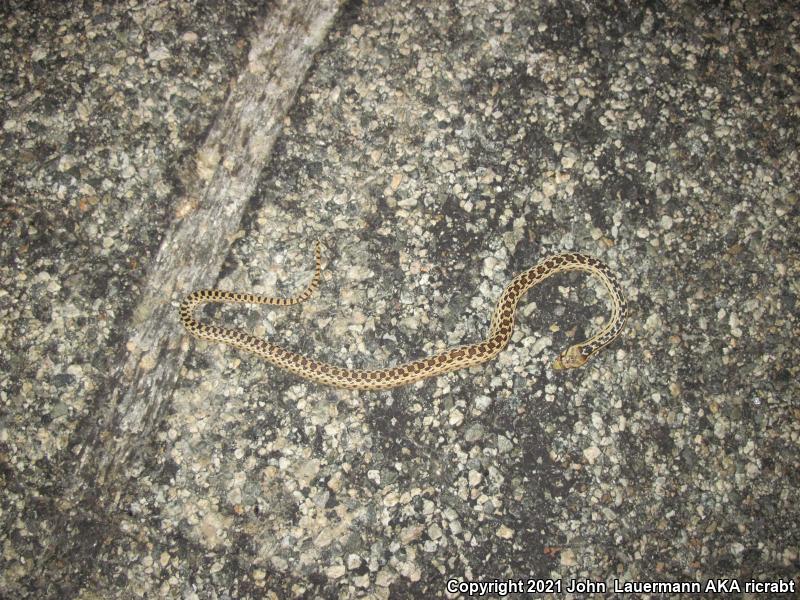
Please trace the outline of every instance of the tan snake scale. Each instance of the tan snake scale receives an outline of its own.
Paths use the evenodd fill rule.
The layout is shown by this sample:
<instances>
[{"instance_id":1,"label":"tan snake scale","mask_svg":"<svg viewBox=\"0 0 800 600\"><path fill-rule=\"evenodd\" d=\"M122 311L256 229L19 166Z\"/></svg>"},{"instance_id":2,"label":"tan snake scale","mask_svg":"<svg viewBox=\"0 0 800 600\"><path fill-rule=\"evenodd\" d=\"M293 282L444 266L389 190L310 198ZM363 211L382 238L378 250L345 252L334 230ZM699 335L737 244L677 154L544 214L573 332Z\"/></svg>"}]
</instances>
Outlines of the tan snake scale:
<instances>
[{"instance_id":1,"label":"tan snake scale","mask_svg":"<svg viewBox=\"0 0 800 600\"><path fill-rule=\"evenodd\" d=\"M495 357L507 346L512 334L516 307L521 298L534 286L557 273L578 270L594 276L607 288L612 306L611 319L589 340L574 345L558 356L554 364L554 369L568 369L582 366L596 353L613 341L622 330L627 314L627 306L620 286L610 269L598 259L578 253L568 253L551 256L515 277L505 288L498 301L492 317L488 337L481 342L449 349L438 354L393 367L374 370L347 369L313 359L291 351L241 330L202 323L194 318L195 308L204 303L238 303L278 305L282 306L293 305L307 300L319 286L321 270L321 250L318 242L315 247L316 269L313 279L303 292L291 298L276 298L248 293L240 293L214 289L195 291L185 298L180 307L180 320L188 331L198 338L221 342L261 356L276 365L304 378L327 385L351 389L378 390L409 384L423 379L485 362Z\"/></svg>"}]
</instances>

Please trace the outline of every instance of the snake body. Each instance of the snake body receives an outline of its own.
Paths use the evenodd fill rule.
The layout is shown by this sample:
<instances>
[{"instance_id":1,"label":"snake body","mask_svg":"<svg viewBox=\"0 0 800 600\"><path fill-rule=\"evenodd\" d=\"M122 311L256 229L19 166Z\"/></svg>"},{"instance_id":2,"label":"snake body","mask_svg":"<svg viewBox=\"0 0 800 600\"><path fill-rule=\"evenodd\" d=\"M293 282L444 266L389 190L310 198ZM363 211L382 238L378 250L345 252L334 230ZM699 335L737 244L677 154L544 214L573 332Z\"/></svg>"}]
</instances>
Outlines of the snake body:
<instances>
[{"instance_id":1,"label":"snake body","mask_svg":"<svg viewBox=\"0 0 800 600\"><path fill-rule=\"evenodd\" d=\"M187 330L198 338L221 342L261 356L274 364L299 376L323 384L347 389L382 390L404 385L459 369L483 363L497 356L509 343L513 330L516 307L526 292L544 280L558 273L570 271L583 271L598 278L608 291L612 307L612 313L609 322L589 340L574 345L559 355L552 366L556 369L568 369L582 366L596 353L613 341L622 330L627 314L627 305L619 283L609 268L598 259L578 253L568 253L551 256L516 276L505 288L498 301L492 317L488 337L478 343L448 349L438 354L389 368L373 370L347 369L313 359L291 351L241 330L202 323L194 318L195 308L204 303L238 303L288 306L306 301L319 286L321 270L321 250L318 242L315 249L316 269L313 279L301 294L288 298L276 298L249 293L242 293L213 289L198 290L186 297L180 306L180 320Z\"/></svg>"}]
</instances>

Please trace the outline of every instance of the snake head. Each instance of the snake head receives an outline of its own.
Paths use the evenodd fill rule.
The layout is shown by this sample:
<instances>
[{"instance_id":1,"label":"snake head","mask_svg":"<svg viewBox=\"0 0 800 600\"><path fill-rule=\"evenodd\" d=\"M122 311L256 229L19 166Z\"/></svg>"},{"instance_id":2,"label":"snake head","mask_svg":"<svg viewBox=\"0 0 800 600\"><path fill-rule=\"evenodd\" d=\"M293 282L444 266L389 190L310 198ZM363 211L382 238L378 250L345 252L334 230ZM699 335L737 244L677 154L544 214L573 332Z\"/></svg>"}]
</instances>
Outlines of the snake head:
<instances>
[{"instance_id":1,"label":"snake head","mask_svg":"<svg viewBox=\"0 0 800 600\"><path fill-rule=\"evenodd\" d=\"M583 356L581 345L574 345L558 356L554 362L553 369L560 370L575 368L583 366L588 360L588 356Z\"/></svg>"}]
</instances>

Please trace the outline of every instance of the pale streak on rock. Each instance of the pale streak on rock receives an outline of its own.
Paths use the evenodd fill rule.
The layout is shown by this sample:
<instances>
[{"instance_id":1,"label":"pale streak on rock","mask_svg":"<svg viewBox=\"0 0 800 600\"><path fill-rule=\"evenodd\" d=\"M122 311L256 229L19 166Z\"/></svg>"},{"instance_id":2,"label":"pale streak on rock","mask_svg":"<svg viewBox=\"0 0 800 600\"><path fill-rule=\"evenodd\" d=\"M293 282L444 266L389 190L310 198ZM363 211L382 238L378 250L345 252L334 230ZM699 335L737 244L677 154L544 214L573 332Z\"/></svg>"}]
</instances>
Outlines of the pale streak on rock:
<instances>
[{"instance_id":1,"label":"pale streak on rock","mask_svg":"<svg viewBox=\"0 0 800 600\"><path fill-rule=\"evenodd\" d=\"M184 355L180 341L184 334L172 303L193 289L210 285L215 278L258 179L269 158L273 144L315 52L324 39L340 7L340 0L279 1L251 40L251 52L202 147L197 150L198 178L176 202L176 219L161 245L135 312L138 318L132 325L115 368L96 403L100 410L87 425L87 442L80 457L74 485L77 494L92 493L104 498L106 487L123 483L125 467L136 449L147 445L147 440L164 411ZM158 360L143 359L143 353Z\"/></svg>"}]
</instances>

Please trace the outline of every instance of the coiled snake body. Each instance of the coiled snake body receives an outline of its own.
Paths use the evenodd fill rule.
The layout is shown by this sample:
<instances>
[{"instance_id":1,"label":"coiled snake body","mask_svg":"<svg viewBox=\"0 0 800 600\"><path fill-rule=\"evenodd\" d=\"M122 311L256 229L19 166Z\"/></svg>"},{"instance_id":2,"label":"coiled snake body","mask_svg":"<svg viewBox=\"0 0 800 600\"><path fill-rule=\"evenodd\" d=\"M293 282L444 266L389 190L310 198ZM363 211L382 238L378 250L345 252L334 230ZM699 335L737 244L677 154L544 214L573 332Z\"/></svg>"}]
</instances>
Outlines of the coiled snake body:
<instances>
[{"instance_id":1,"label":"coiled snake body","mask_svg":"<svg viewBox=\"0 0 800 600\"><path fill-rule=\"evenodd\" d=\"M276 365L304 378L327 385L349 389L380 390L408 384L427 378L485 362L497 356L507 346L512 334L516 307L523 295L535 285L557 273L576 270L586 272L598 278L608 291L612 307L611 320L589 340L574 345L558 356L552 366L556 369L568 369L582 366L596 353L614 340L621 332L627 313L627 305L618 282L608 267L597 259L578 253L567 253L549 257L515 277L504 290L498 301L492 317L488 337L479 343L449 349L438 354L393 367L375 370L345 369L328 363L317 361L236 329L204 324L193 318L198 305L209 302L259 304L286 306L300 303L308 299L318 287L321 273L321 250L318 242L315 249L316 269L313 279L303 292L291 298L276 298L253 294L210 289L195 291L185 298L180 307L181 322L189 332L198 338L221 342L261 356Z\"/></svg>"}]
</instances>

